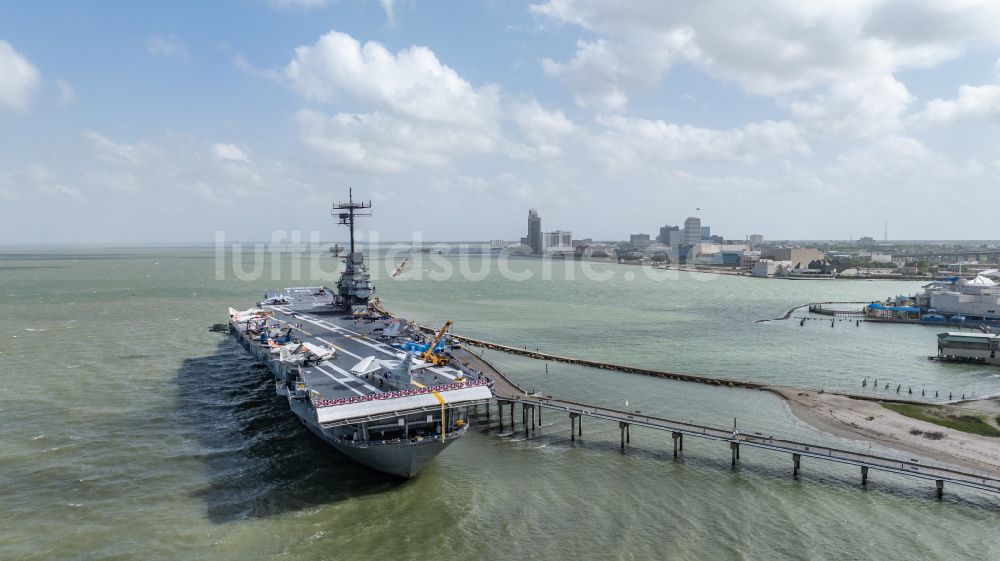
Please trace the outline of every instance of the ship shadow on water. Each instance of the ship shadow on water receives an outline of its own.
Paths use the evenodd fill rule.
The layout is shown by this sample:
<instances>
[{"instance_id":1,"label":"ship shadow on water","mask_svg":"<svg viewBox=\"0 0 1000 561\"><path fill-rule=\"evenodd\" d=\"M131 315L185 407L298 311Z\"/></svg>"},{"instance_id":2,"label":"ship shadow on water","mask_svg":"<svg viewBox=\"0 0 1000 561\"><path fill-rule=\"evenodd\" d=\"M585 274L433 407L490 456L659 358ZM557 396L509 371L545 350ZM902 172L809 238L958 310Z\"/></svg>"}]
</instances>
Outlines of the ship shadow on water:
<instances>
[{"instance_id":1,"label":"ship shadow on water","mask_svg":"<svg viewBox=\"0 0 1000 561\"><path fill-rule=\"evenodd\" d=\"M211 356L186 359L177 373L179 429L186 438L196 443L196 455L207 467L207 486L195 493L205 502L209 519L216 523L273 516L292 511L308 509L364 495L391 490L406 482L360 466L334 450L307 430L290 411L285 398L275 395L272 375L263 366L255 364L239 345L227 337Z\"/></svg>"}]
</instances>

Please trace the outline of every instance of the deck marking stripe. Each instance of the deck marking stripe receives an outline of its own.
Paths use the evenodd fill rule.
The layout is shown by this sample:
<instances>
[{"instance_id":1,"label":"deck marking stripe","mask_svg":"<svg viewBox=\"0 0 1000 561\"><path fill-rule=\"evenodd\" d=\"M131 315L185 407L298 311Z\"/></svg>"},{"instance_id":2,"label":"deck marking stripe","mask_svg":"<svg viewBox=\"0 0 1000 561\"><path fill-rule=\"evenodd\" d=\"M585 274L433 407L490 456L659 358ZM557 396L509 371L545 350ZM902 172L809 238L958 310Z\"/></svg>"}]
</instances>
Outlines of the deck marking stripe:
<instances>
[{"instance_id":1,"label":"deck marking stripe","mask_svg":"<svg viewBox=\"0 0 1000 561\"><path fill-rule=\"evenodd\" d=\"M353 374L340 368L339 367L329 363L326 363L325 366L331 368L347 377L348 380L352 380L361 383L365 387L376 393L383 393L382 391L368 384Z\"/></svg>"},{"instance_id":2,"label":"deck marking stripe","mask_svg":"<svg viewBox=\"0 0 1000 561\"><path fill-rule=\"evenodd\" d=\"M356 394L364 396L365 394L352 387L348 385L343 381L337 378L330 373L325 370L318 365L315 365L314 368L336 382L342 385Z\"/></svg>"}]
</instances>

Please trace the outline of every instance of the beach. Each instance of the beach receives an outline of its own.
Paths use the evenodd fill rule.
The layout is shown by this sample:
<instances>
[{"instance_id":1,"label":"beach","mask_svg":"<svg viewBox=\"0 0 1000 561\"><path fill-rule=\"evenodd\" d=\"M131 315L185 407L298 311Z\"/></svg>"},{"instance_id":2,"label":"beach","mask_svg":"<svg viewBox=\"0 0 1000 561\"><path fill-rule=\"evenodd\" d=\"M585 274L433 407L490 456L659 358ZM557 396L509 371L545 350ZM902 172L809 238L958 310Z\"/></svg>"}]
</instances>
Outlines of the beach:
<instances>
[{"instance_id":1,"label":"beach","mask_svg":"<svg viewBox=\"0 0 1000 561\"><path fill-rule=\"evenodd\" d=\"M885 408L877 402L853 398L843 395L785 387L772 387L771 391L783 397L793 412L799 419L824 432L847 438L869 440L908 453L920 455L939 462L948 463L994 474L1000 474L1000 439L963 432L905 416ZM936 439L925 438L925 433L942 433L944 438ZM996 404L993 400L978 400L981 406L988 403Z\"/></svg>"}]
</instances>

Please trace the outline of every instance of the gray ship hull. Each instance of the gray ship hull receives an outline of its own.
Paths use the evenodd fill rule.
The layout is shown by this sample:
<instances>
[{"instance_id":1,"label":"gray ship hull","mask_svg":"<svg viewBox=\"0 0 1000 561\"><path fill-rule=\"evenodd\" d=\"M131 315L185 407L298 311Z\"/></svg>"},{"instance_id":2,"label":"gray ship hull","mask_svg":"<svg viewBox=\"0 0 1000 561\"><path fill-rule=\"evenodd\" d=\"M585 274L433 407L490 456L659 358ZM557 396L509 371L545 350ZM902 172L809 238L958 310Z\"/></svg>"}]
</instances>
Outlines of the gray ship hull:
<instances>
[{"instance_id":1,"label":"gray ship hull","mask_svg":"<svg viewBox=\"0 0 1000 561\"><path fill-rule=\"evenodd\" d=\"M357 462L387 474L406 479L416 476L426 464L464 433L464 429L451 434L444 443L436 439L428 439L417 442L404 442L380 444L369 444L365 443L353 444L346 443L329 434L329 431L321 429L306 421L305 426L317 436L329 444L340 453Z\"/></svg>"}]
</instances>

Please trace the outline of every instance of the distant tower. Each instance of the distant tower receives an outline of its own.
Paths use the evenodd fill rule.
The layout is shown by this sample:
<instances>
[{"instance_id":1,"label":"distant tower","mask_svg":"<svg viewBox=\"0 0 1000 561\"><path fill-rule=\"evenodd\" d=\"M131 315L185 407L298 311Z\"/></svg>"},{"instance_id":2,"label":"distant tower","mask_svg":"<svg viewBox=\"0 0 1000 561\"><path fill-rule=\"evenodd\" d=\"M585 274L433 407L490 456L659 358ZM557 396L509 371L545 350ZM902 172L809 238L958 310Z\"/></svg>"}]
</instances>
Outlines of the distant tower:
<instances>
[{"instance_id":1,"label":"distant tower","mask_svg":"<svg viewBox=\"0 0 1000 561\"><path fill-rule=\"evenodd\" d=\"M887 218L885 221L884 230L884 241L888 241Z\"/></svg>"},{"instance_id":2,"label":"distant tower","mask_svg":"<svg viewBox=\"0 0 1000 561\"><path fill-rule=\"evenodd\" d=\"M685 245L693 245L698 243L702 239L701 222L699 217L690 217L685 220L683 241Z\"/></svg>"},{"instance_id":3,"label":"distant tower","mask_svg":"<svg viewBox=\"0 0 1000 561\"><path fill-rule=\"evenodd\" d=\"M528 244L534 253L542 253L542 243L541 220L536 209L530 209L528 217L528 237L527 235Z\"/></svg>"}]
</instances>

